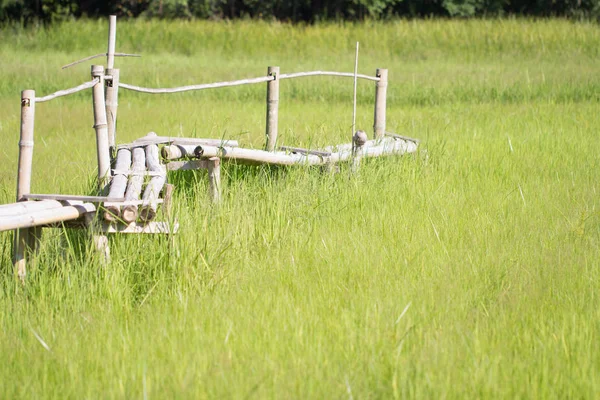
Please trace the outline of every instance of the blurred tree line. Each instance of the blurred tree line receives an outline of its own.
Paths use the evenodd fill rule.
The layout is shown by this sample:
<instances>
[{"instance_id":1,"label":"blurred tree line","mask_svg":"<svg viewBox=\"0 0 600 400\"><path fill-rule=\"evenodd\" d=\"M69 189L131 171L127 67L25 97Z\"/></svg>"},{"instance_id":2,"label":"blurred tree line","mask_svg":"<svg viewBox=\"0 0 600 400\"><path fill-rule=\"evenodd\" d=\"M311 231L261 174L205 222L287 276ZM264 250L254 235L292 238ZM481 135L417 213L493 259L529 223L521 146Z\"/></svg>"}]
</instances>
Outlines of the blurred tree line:
<instances>
[{"instance_id":1,"label":"blurred tree line","mask_svg":"<svg viewBox=\"0 0 600 400\"><path fill-rule=\"evenodd\" d=\"M600 15L600 0L115 0L109 1L89 0L0 0L0 22L16 21L26 24L36 20L45 23L73 18L88 17L93 18L115 14L124 17L136 18L138 17L171 19L176 18L225 19L246 18L274 19L293 22L313 22L325 20L342 20L383 19L397 17L429 17L433 16L454 17L520 15L527 16L560 16L574 18L598 19Z\"/></svg>"}]
</instances>

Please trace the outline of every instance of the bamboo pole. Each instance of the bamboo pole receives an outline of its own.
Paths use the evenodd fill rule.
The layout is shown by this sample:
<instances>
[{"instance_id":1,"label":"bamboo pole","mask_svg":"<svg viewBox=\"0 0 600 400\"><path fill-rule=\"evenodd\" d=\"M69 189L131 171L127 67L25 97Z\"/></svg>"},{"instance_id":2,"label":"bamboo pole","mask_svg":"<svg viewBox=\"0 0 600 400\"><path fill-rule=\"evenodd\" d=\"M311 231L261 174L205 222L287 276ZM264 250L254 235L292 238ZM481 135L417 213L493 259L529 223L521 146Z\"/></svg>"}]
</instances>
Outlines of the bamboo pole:
<instances>
[{"instance_id":1,"label":"bamboo pole","mask_svg":"<svg viewBox=\"0 0 600 400\"><path fill-rule=\"evenodd\" d=\"M45 200L41 201L24 201L10 204L0 205L0 218L14 216L33 212L37 211L53 209L62 207L66 205L77 205L83 203L75 201L64 202L67 204L63 204L63 202L54 200Z\"/></svg>"},{"instance_id":2,"label":"bamboo pole","mask_svg":"<svg viewBox=\"0 0 600 400\"><path fill-rule=\"evenodd\" d=\"M386 123L386 102L388 79L388 69L377 69L376 76L380 78L376 83L374 115L374 139L380 139L385 135Z\"/></svg>"},{"instance_id":3,"label":"bamboo pole","mask_svg":"<svg viewBox=\"0 0 600 400\"><path fill-rule=\"evenodd\" d=\"M130 176L128 185L125 196L125 201L139 200L142 189L142 186L144 178L143 174L145 170L145 165L146 165L144 148L139 147L132 150L132 170L134 174ZM128 223L136 221L138 214L138 205L127 205L122 211L122 219Z\"/></svg>"},{"instance_id":4,"label":"bamboo pole","mask_svg":"<svg viewBox=\"0 0 600 400\"><path fill-rule=\"evenodd\" d=\"M122 174L115 174L112 180L108 197L122 198L125 196L128 180L128 175ZM120 149L117 154L115 170L120 171L128 171L131 166L131 151L127 149ZM120 216L120 205L113 203L106 203L104 204L106 211L104 214L104 219L108 221L116 221Z\"/></svg>"},{"instance_id":5,"label":"bamboo pole","mask_svg":"<svg viewBox=\"0 0 600 400\"><path fill-rule=\"evenodd\" d=\"M24 195L30 193L31 187L32 164L33 160L34 132L35 108L35 90L24 90L21 94L21 119L18 166L17 187L17 201L21 201ZM23 281L26 275L26 251L30 238L31 231L27 229L19 229L15 233L13 264L18 277Z\"/></svg>"},{"instance_id":6,"label":"bamboo pole","mask_svg":"<svg viewBox=\"0 0 600 400\"><path fill-rule=\"evenodd\" d=\"M116 140L116 128L118 101L119 69L115 69L114 65L116 42L116 15L109 15L109 30L107 54L107 63L106 74L111 76L111 80L107 81L106 92L106 102L105 106L106 110L108 130L108 141L110 152L114 151Z\"/></svg>"},{"instance_id":7,"label":"bamboo pole","mask_svg":"<svg viewBox=\"0 0 600 400\"><path fill-rule=\"evenodd\" d=\"M208 171L209 185L210 195L211 201L215 204L220 203L221 197L221 190L220 167L220 159L217 157L212 157L208 159Z\"/></svg>"},{"instance_id":8,"label":"bamboo pole","mask_svg":"<svg viewBox=\"0 0 600 400\"><path fill-rule=\"evenodd\" d=\"M218 157L227 160L235 160L242 163L255 164L294 165L323 165L329 163L335 163L350 160L356 147L354 143L338 145L335 152L333 150L329 156L322 156L314 154L300 153L290 153L285 151L271 152L260 150L228 147L198 146L196 150L196 155L200 154L202 158ZM416 151L418 146L416 142L391 138L386 138L379 140L367 140L355 151L360 152L360 156L365 158L370 157L376 157L385 155L409 153ZM364 137L360 141L365 140Z\"/></svg>"},{"instance_id":9,"label":"bamboo pole","mask_svg":"<svg viewBox=\"0 0 600 400\"><path fill-rule=\"evenodd\" d=\"M14 216L0 218L0 231L15 229L24 230L28 228L77 219L82 216L88 213L94 213L97 207L91 203L84 203L79 205L65 206L59 208L53 209L42 210ZM22 276L18 270L20 277L24 277L25 269Z\"/></svg>"},{"instance_id":10,"label":"bamboo pole","mask_svg":"<svg viewBox=\"0 0 600 400\"><path fill-rule=\"evenodd\" d=\"M108 69L106 74L112 75L112 80L107 81L106 94L106 111L108 127L108 136L109 148L114 151L116 144L116 126L117 122L118 100L119 74L119 69Z\"/></svg>"},{"instance_id":11,"label":"bamboo pole","mask_svg":"<svg viewBox=\"0 0 600 400\"><path fill-rule=\"evenodd\" d=\"M98 171L98 183L100 191L104 189L110 178L110 153L107 122L105 101L104 94L104 66L93 65L91 71L92 78L98 78L99 82L93 86L93 99L94 121L94 128L96 132L97 155Z\"/></svg>"},{"instance_id":12,"label":"bamboo pole","mask_svg":"<svg viewBox=\"0 0 600 400\"><path fill-rule=\"evenodd\" d=\"M146 163L148 171L163 172L163 175L153 176L145 188L142 199L144 202L140 210L140 219L145 222L151 221L155 217L158 206L158 201L159 195L166 181L166 170L164 166L160 164L158 146L156 145L150 145L146 147Z\"/></svg>"},{"instance_id":13,"label":"bamboo pole","mask_svg":"<svg viewBox=\"0 0 600 400\"><path fill-rule=\"evenodd\" d=\"M107 70L110 70L114 68L114 62L116 42L116 27L117 19L116 15L109 15L109 34L108 38L107 61Z\"/></svg>"},{"instance_id":14,"label":"bamboo pole","mask_svg":"<svg viewBox=\"0 0 600 400\"><path fill-rule=\"evenodd\" d=\"M279 92L279 82L278 77L280 68L275 66L270 66L268 69L268 76L274 77L274 79L267 82L267 102L266 125L266 144L265 149L268 151L274 151L276 145L278 132L278 114Z\"/></svg>"}]
</instances>

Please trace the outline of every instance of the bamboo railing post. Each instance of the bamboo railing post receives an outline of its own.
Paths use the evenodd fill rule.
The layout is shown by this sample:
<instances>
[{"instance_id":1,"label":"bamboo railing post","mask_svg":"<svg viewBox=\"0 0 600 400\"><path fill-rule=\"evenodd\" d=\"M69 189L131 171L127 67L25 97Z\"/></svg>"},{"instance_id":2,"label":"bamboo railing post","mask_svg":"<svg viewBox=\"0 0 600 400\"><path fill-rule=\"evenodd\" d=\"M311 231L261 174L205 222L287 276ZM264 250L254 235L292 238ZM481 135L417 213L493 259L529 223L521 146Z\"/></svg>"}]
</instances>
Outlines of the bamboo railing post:
<instances>
[{"instance_id":1,"label":"bamboo railing post","mask_svg":"<svg viewBox=\"0 0 600 400\"><path fill-rule=\"evenodd\" d=\"M97 153L98 173L98 183L100 191L104 189L110 179L110 153L105 99L104 96L104 66L93 65L91 69L92 78L98 78L99 82L93 86L93 100L94 122L94 128L96 132Z\"/></svg>"},{"instance_id":2,"label":"bamboo railing post","mask_svg":"<svg viewBox=\"0 0 600 400\"><path fill-rule=\"evenodd\" d=\"M388 69L376 69L376 76L380 78L380 80L376 82L375 101L374 112L374 139L380 139L385 135L386 125L386 102L388 78Z\"/></svg>"},{"instance_id":3,"label":"bamboo railing post","mask_svg":"<svg viewBox=\"0 0 600 400\"><path fill-rule=\"evenodd\" d=\"M21 122L19 148L18 170L17 183L17 201L23 200L23 196L30 193L31 187L32 164L33 160L34 132L35 102L35 90L24 90L21 94ZM26 252L30 239L30 229L19 229L15 231L14 255L13 264L19 279L24 280L26 275Z\"/></svg>"},{"instance_id":4,"label":"bamboo railing post","mask_svg":"<svg viewBox=\"0 0 600 400\"><path fill-rule=\"evenodd\" d=\"M268 75L276 78L267 82L267 102L266 125L266 145L265 147L267 151L274 151L276 144L278 132L278 114L279 92L279 76L280 67L270 66L268 69Z\"/></svg>"},{"instance_id":5,"label":"bamboo railing post","mask_svg":"<svg viewBox=\"0 0 600 400\"><path fill-rule=\"evenodd\" d=\"M106 110L108 129L108 140L111 153L115 152L116 140L116 128L117 120L118 98L119 74L119 69L108 69L106 74L112 76L112 80L105 82L107 83L106 90Z\"/></svg>"},{"instance_id":6,"label":"bamboo railing post","mask_svg":"<svg viewBox=\"0 0 600 400\"><path fill-rule=\"evenodd\" d=\"M107 70L114 69L114 62L116 43L116 15L109 15L109 35L108 39L107 58Z\"/></svg>"},{"instance_id":7,"label":"bamboo railing post","mask_svg":"<svg viewBox=\"0 0 600 400\"><path fill-rule=\"evenodd\" d=\"M116 127L118 100L119 70L114 68L114 63L116 43L116 15L110 15L109 20L109 30L107 54L107 63L106 74L112 76L112 80L107 81L106 94L106 111L108 126L109 145L111 152L114 151L116 139Z\"/></svg>"},{"instance_id":8,"label":"bamboo railing post","mask_svg":"<svg viewBox=\"0 0 600 400\"><path fill-rule=\"evenodd\" d=\"M212 157L208 159L208 170L209 186L211 201L216 204L220 203L221 197L221 190L220 167L220 158L216 157Z\"/></svg>"}]
</instances>

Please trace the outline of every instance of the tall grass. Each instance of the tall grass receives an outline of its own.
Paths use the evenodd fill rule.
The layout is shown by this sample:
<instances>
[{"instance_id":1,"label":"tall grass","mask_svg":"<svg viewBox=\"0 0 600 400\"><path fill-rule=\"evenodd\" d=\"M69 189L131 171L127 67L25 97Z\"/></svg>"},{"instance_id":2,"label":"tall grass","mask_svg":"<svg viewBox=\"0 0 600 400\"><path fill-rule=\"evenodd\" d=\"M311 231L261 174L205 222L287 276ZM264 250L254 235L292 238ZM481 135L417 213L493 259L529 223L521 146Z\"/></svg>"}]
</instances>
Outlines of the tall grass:
<instances>
[{"instance_id":1,"label":"tall grass","mask_svg":"<svg viewBox=\"0 0 600 400\"><path fill-rule=\"evenodd\" d=\"M111 237L112 264L102 269L84 232L49 230L23 288L10 273L10 233L0 234L0 262L6 272L0 279L0 397L5 398L185 397L328 398L466 398L595 398L600 391L599 306L600 215L598 209L599 41L598 26L557 20L433 21L304 26L257 23L186 23L130 22L119 25L119 50L143 52L143 60L120 59L123 81L158 87L263 75L268 65L280 65L285 72L310 69L352 70L352 42L361 40L361 71L367 73L381 66L391 70L388 128L423 140L419 155L365 161L358 176L351 177L346 169L331 177L313 169L281 169L223 166L224 202L219 208L210 208L204 174L179 174L168 177L176 186L174 205L182 231L174 237ZM42 94L89 79L86 65L62 74L57 67L84 55L104 51L104 25L91 21L58 26L48 31L3 30L0 34L0 150L0 200L13 201L18 129L18 90L32 86ZM261 147L264 133L264 85L165 97L120 93L119 140L130 140L149 132L234 138L249 146ZM91 187L95 157L90 98L83 95L37 106L34 189L39 192L85 193ZM318 78L281 83L280 137L286 144L315 146L349 140L352 87L350 81ZM372 124L372 86L364 83L360 88L357 126L368 130Z\"/></svg>"}]
</instances>

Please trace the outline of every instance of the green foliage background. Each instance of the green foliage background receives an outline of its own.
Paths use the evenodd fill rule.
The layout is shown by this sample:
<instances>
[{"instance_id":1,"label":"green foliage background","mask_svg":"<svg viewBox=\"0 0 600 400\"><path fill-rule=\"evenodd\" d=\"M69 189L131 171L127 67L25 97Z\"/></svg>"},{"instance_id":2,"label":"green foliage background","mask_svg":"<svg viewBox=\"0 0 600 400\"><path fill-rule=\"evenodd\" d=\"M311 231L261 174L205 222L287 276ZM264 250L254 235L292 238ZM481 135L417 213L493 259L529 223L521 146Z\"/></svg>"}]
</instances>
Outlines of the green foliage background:
<instances>
[{"instance_id":1,"label":"green foliage background","mask_svg":"<svg viewBox=\"0 0 600 400\"><path fill-rule=\"evenodd\" d=\"M351 20L376 19L384 19L394 17L427 17L431 16L458 17L516 15L537 16L561 16L575 18L597 18L600 14L600 0L409 0L127 0L111 1L89 0L0 0L0 21L47 22L72 18L105 16L112 13L127 17L186 18L216 19L253 18L300 22L347 19Z\"/></svg>"}]
</instances>

